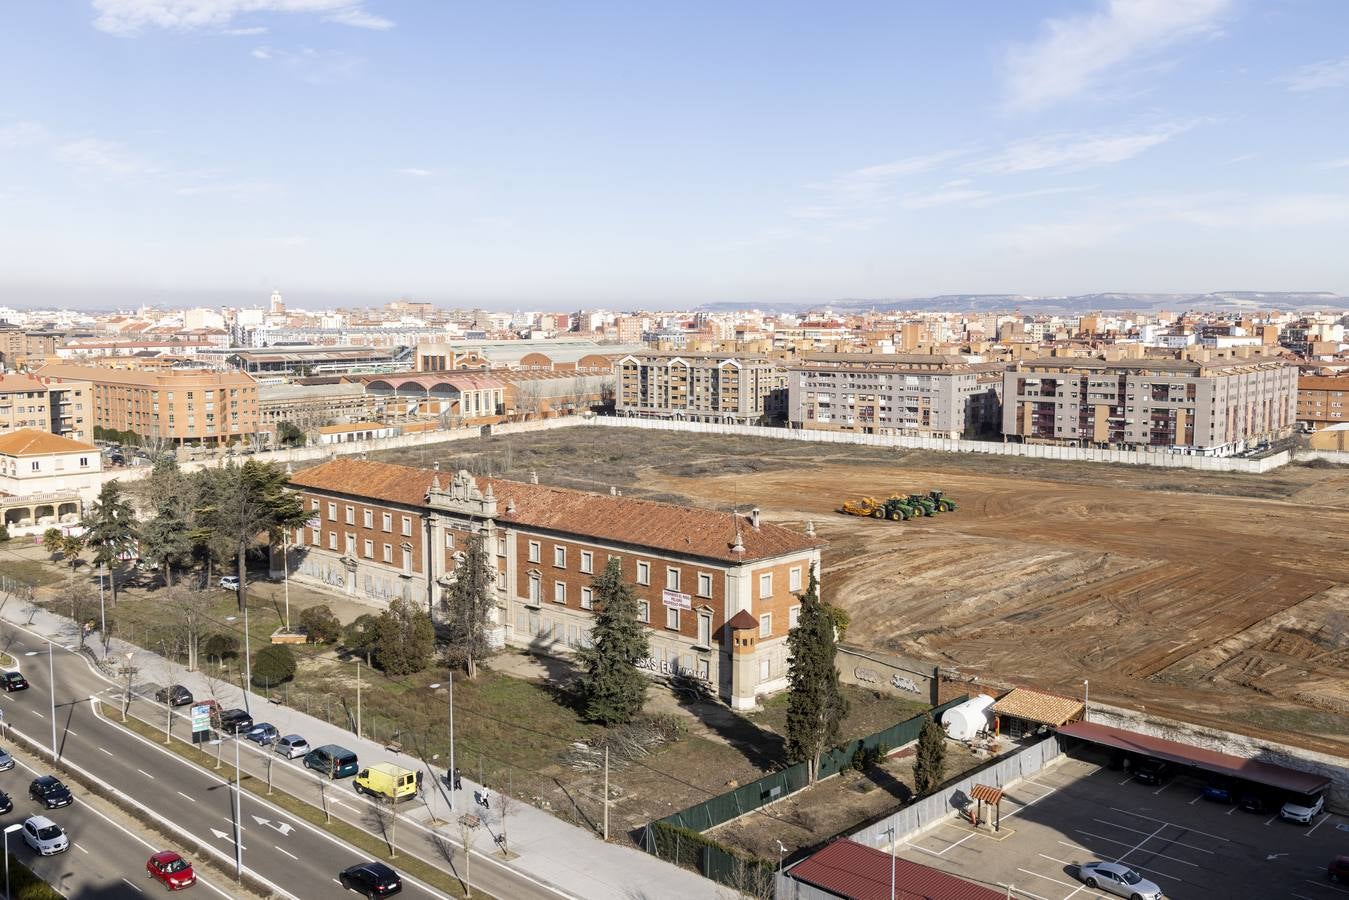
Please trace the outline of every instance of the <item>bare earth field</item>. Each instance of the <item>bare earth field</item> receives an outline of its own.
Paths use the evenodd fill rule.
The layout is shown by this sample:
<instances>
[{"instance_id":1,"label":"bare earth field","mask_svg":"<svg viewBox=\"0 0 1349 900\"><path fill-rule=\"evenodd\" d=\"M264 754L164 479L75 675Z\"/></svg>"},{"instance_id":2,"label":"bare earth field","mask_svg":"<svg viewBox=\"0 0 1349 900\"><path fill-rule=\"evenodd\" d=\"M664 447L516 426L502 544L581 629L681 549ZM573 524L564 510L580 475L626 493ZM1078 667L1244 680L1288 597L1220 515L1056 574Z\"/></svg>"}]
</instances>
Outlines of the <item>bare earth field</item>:
<instances>
[{"instance_id":1,"label":"bare earth field","mask_svg":"<svg viewBox=\"0 0 1349 900\"><path fill-rule=\"evenodd\" d=\"M1342 755L1349 753L1349 470L1292 466L1261 476L1111 466L591 427L422 448L419 455L401 450L387 461L458 466L518 479L536 470L542 482L692 502L722 508L760 506L766 519L799 528L809 518L828 541L822 578L826 598L850 611L848 641L925 658L971 676L1074 693L1090 677L1092 698ZM942 488L961 505L956 513L904 524L852 518L834 512L844 497Z\"/></svg>"}]
</instances>

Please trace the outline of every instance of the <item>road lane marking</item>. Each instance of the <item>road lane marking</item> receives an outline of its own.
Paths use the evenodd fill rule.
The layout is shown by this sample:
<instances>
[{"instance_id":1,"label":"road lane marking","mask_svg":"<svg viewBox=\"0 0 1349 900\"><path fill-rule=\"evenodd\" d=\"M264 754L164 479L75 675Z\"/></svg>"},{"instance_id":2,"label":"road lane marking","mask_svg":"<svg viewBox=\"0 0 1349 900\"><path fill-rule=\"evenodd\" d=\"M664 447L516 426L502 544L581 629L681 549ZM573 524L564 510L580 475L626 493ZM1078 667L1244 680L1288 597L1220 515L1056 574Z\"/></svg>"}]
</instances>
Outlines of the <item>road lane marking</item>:
<instances>
[{"instance_id":1,"label":"road lane marking","mask_svg":"<svg viewBox=\"0 0 1349 900\"><path fill-rule=\"evenodd\" d=\"M45 716L40 712L31 708L29 711L40 718L45 718Z\"/></svg>"},{"instance_id":2,"label":"road lane marking","mask_svg":"<svg viewBox=\"0 0 1349 900\"><path fill-rule=\"evenodd\" d=\"M1154 795L1158 795L1164 791L1170 784L1172 782L1168 782L1160 786L1158 790L1154 791Z\"/></svg>"},{"instance_id":3,"label":"road lane marking","mask_svg":"<svg viewBox=\"0 0 1349 900\"><path fill-rule=\"evenodd\" d=\"M1157 851L1146 851L1153 856L1175 861L1196 868L1202 868L1197 864L1164 854ZM1127 846L1126 842L1117 840L1077 829L1078 833L1082 834L1111 843ZM1115 861L1118 862L1122 860L1141 845L1140 843ZM1136 865L1135 868L1144 868ZM1142 843L1146 843L1146 839Z\"/></svg>"},{"instance_id":4,"label":"road lane marking","mask_svg":"<svg viewBox=\"0 0 1349 900\"><path fill-rule=\"evenodd\" d=\"M1191 806L1198 802L1198 801L1204 797L1204 793L1202 792L1189 802Z\"/></svg>"},{"instance_id":5,"label":"road lane marking","mask_svg":"<svg viewBox=\"0 0 1349 900\"><path fill-rule=\"evenodd\" d=\"M1123 780L1119 782L1120 786L1126 784L1133 779L1133 775L1130 775Z\"/></svg>"},{"instance_id":6,"label":"road lane marking","mask_svg":"<svg viewBox=\"0 0 1349 900\"><path fill-rule=\"evenodd\" d=\"M1304 836L1309 836L1326 821L1332 817L1328 814L1324 814L1319 821L1318 821L1306 832Z\"/></svg>"},{"instance_id":7,"label":"road lane marking","mask_svg":"<svg viewBox=\"0 0 1349 900\"><path fill-rule=\"evenodd\" d=\"M75 843L71 843L74 847L87 855L89 851L80 845Z\"/></svg>"},{"instance_id":8,"label":"road lane marking","mask_svg":"<svg viewBox=\"0 0 1349 900\"><path fill-rule=\"evenodd\" d=\"M282 848L278 846L274 845L274 849L280 852L293 859L298 861L299 857L298 857Z\"/></svg>"},{"instance_id":9,"label":"road lane marking","mask_svg":"<svg viewBox=\"0 0 1349 900\"><path fill-rule=\"evenodd\" d=\"M1279 814L1277 813L1263 823L1265 826L1269 826L1272 823L1279 818Z\"/></svg>"},{"instance_id":10,"label":"road lane marking","mask_svg":"<svg viewBox=\"0 0 1349 900\"><path fill-rule=\"evenodd\" d=\"M137 771L144 776L154 781L154 776L151 775L143 770L137 768Z\"/></svg>"},{"instance_id":11,"label":"road lane marking","mask_svg":"<svg viewBox=\"0 0 1349 900\"><path fill-rule=\"evenodd\" d=\"M197 802L196 799L180 791L177 791L178 795L192 802Z\"/></svg>"},{"instance_id":12,"label":"road lane marking","mask_svg":"<svg viewBox=\"0 0 1349 900\"><path fill-rule=\"evenodd\" d=\"M114 756L114 754L101 746L97 748L97 749L109 756Z\"/></svg>"},{"instance_id":13,"label":"road lane marking","mask_svg":"<svg viewBox=\"0 0 1349 900\"><path fill-rule=\"evenodd\" d=\"M1115 807L1110 807L1111 810L1119 812L1139 818L1166 825L1176 825L1169 821L1146 816L1126 809ZM1201 835L1226 842L1231 842L1230 838L1208 833L1186 826L1176 826L1192 833Z\"/></svg>"},{"instance_id":14,"label":"road lane marking","mask_svg":"<svg viewBox=\"0 0 1349 900\"><path fill-rule=\"evenodd\" d=\"M1337 887L1322 882L1305 879L1306 883L1348 895L1349 895L1349 890Z\"/></svg>"},{"instance_id":15,"label":"road lane marking","mask_svg":"<svg viewBox=\"0 0 1349 900\"><path fill-rule=\"evenodd\" d=\"M1094 817L1093 821L1126 831L1132 832L1136 834L1145 834L1146 832ZM1169 838L1164 838L1169 844L1181 846L1213 855L1213 851L1209 850L1177 840Z\"/></svg>"},{"instance_id":16,"label":"road lane marking","mask_svg":"<svg viewBox=\"0 0 1349 900\"><path fill-rule=\"evenodd\" d=\"M139 893L143 893L142 887L141 888L124 877L121 880L126 884L134 889Z\"/></svg>"}]
</instances>

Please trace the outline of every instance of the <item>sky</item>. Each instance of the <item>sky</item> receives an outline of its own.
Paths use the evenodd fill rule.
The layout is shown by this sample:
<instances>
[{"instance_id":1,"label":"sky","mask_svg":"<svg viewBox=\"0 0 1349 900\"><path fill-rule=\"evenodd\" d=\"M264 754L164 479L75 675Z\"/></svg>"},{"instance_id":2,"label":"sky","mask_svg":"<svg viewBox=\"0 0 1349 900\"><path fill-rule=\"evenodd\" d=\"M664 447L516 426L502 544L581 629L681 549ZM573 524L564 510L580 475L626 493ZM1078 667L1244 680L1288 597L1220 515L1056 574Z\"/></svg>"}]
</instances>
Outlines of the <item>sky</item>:
<instances>
[{"instance_id":1,"label":"sky","mask_svg":"<svg viewBox=\"0 0 1349 900\"><path fill-rule=\"evenodd\" d=\"M1339 0L972 0L959 4L908 2L542 2L423 0L45 0L0 5L0 305L263 302L274 287L301 304L330 305L404 298L497 308L677 308L718 301L800 302L984 292L1059 295L1102 291L1349 290L1349 5Z\"/></svg>"}]
</instances>

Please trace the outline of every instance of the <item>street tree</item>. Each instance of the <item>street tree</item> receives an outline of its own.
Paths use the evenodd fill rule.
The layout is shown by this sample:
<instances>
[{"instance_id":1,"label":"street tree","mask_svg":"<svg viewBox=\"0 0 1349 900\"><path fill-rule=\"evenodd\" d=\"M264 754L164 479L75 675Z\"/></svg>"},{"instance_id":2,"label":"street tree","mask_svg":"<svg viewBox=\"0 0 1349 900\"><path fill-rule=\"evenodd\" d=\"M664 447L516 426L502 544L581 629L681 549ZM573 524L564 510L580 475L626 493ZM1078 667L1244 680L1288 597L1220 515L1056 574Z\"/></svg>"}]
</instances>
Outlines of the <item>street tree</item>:
<instances>
[{"instance_id":1,"label":"street tree","mask_svg":"<svg viewBox=\"0 0 1349 900\"><path fill-rule=\"evenodd\" d=\"M489 632L491 613L495 606L495 590L496 568L486 549L483 535L477 534L469 539L468 545L455 571L455 581L442 598L442 606L447 616L450 638L446 654L452 662L462 662L469 678L476 679L478 663L490 653Z\"/></svg>"},{"instance_id":2,"label":"street tree","mask_svg":"<svg viewBox=\"0 0 1349 900\"><path fill-rule=\"evenodd\" d=\"M342 644L347 650L362 655L365 659L367 665L373 665L372 657L378 637L379 618L371 614L362 614L344 627L342 634Z\"/></svg>"},{"instance_id":3,"label":"street tree","mask_svg":"<svg viewBox=\"0 0 1349 900\"><path fill-rule=\"evenodd\" d=\"M302 525L308 518L299 495L286 490L287 476L285 470L276 465L249 460L242 465L230 463L217 469L209 470L202 499L205 503L198 510L201 525L229 541L237 564L239 610L243 611L247 602L246 556L262 533L273 543L279 542L282 530Z\"/></svg>"},{"instance_id":4,"label":"street tree","mask_svg":"<svg viewBox=\"0 0 1349 900\"><path fill-rule=\"evenodd\" d=\"M648 682L646 677L637 667L637 663L650 654L646 630L638 618L638 600L631 586L623 581L618 560L611 558L604 572L592 581L594 603L598 610L592 627L590 644L579 649L577 654L584 671L580 679L581 697L585 716L606 726L628 722L643 708Z\"/></svg>"},{"instance_id":5,"label":"street tree","mask_svg":"<svg viewBox=\"0 0 1349 900\"><path fill-rule=\"evenodd\" d=\"M211 622L211 612L215 602L211 592L178 585L167 590L166 604L176 636L186 652L188 671L198 670L202 637Z\"/></svg>"},{"instance_id":6,"label":"street tree","mask_svg":"<svg viewBox=\"0 0 1349 900\"><path fill-rule=\"evenodd\" d=\"M306 444L306 433L291 421L283 421L278 422L276 431L278 444L282 446L300 447Z\"/></svg>"},{"instance_id":7,"label":"street tree","mask_svg":"<svg viewBox=\"0 0 1349 900\"><path fill-rule=\"evenodd\" d=\"M99 609L98 597L91 591L88 585L77 581L72 575L54 598L52 605L63 615L67 615L76 624L78 632L78 648L83 649L88 631L87 625L95 620Z\"/></svg>"},{"instance_id":8,"label":"street tree","mask_svg":"<svg viewBox=\"0 0 1349 900\"><path fill-rule=\"evenodd\" d=\"M835 661L836 654L834 620L828 608L819 598L817 572L812 564L806 593L798 595L801 602L797 626L788 633L788 644L791 661L788 676L788 703L786 721L786 751L792 761L809 761L809 782L817 780L821 756L826 748L837 742L842 721L847 716L848 704L841 692Z\"/></svg>"},{"instance_id":9,"label":"street tree","mask_svg":"<svg viewBox=\"0 0 1349 900\"><path fill-rule=\"evenodd\" d=\"M192 559L193 541L189 525L180 503L175 498L165 498L161 503L154 517L143 523L138 532L142 557L148 562L162 569L166 587L172 587L174 583L173 572L190 564Z\"/></svg>"},{"instance_id":10,"label":"street tree","mask_svg":"<svg viewBox=\"0 0 1349 900\"><path fill-rule=\"evenodd\" d=\"M111 605L115 607L117 602L117 569L122 557L135 550L136 526L135 511L116 478L104 484L83 523L86 529L84 537L86 543L94 552L94 559L99 565L108 568Z\"/></svg>"},{"instance_id":11,"label":"street tree","mask_svg":"<svg viewBox=\"0 0 1349 900\"><path fill-rule=\"evenodd\" d=\"M302 609L297 618L298 624L307 631L308 641L312 643L332 643L338 641L342 635L342 626L340 621L328 606L324 604L318 604Z\"/></svg>"},{"instance_id":12,"label":"street tree","mask_svg":"<svg viewBox=\"0 0 1349 900\"><path fill-rule=\"evenodd\" d=\"M946 737L942 728L933 718L930 713L926 713L916 749L914 765L914 784L915 794L920 798L932 793L944 781L945 743Z\"/></svg>"},{"instance_id":13,"label":"street tree","mask_svg":"<svg viewBox=\"0 0 1349 900\"><path fill-rule=\"evenodd\" d=\"M389 607L376 619L373 652L373 663L387 674L395 677L409 675L423 670L430 664L435 648L435 638L433 624L425 611L400 598L392 601Z\"/></svg>"}]
</instances>

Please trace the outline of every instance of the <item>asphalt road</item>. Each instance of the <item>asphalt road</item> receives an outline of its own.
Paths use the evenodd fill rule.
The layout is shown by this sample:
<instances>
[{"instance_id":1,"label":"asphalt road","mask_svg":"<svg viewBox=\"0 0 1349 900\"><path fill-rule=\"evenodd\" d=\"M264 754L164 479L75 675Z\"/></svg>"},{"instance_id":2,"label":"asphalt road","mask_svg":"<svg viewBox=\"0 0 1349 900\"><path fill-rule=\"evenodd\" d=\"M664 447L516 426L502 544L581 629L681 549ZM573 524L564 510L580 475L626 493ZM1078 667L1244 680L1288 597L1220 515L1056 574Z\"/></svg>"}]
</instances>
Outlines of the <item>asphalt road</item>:
<instances>
[{"instance_id":1,"label":"asphalt road","mask_svg":"<svg viewBox=\"0 0 1349 900\"><path fill-rule=\"evenodd\" d=\"M206 770L145 739L127 732L95 715L89 698L117 687L95 671L84 656L53 645L56 688L56 737L63 762L86 771L171 823L198 843L218 849L218 860L232 869L234 855L232 793L233 743L224 746L227 766L216 772ZM303 898L332 896L340 891L335 877L341 869L367 858L362 852L321 829L289 815L245 791L241 794L243 863L246 869L289 896ZM47 747L52 739L46 639L13 626L15 639L9 648L31 686L27 691L0 694L6 725ZM499 867L480 866L475 859L472 875L474 889L502 898L556 900L556 894ZM417 900L446 895L404 876L404 895ZM71 818L72 837L100 830L89 821L75 825L79 804ZM80 856L79 863L94 855L96 838L89 837L88 855L75 848L68 857ZM99 856L115 861L121 853L98 843ZM26 780L16 798L16 813L27 790ZM446 850L456 866L461 860L460 853ZM136 853L141 867L148 854Z\"/></svg>"}]
</instances>

